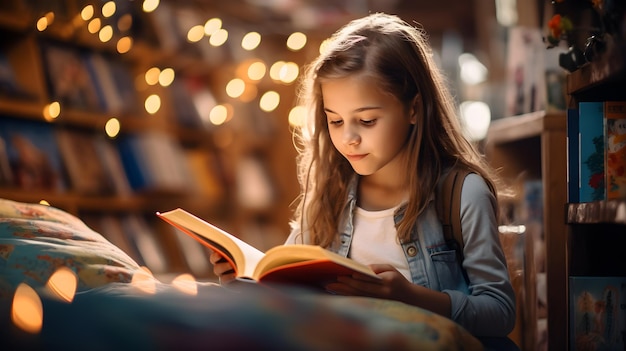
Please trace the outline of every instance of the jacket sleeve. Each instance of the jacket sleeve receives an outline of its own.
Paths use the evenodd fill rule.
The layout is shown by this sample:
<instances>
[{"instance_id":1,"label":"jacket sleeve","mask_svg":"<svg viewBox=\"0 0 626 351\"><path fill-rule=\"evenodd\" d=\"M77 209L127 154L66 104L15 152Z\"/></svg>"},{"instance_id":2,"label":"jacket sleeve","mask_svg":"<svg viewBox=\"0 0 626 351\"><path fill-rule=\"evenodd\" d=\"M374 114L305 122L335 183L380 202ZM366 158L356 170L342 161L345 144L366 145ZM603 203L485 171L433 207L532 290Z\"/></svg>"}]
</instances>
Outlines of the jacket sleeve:
<instances>
[{"instance_id":1,"label":"jacket sleeve","mask_svg":"<svg viewBox=\"0 0 626 351\"><path fill-rule=\"evenodd\" d=\"M464 244L464 256L463 267L467 273L469 281L469 295L459 291L445 290L451 299L451 315L452 319L463 326L475 336L500 337L508 335L514 329L516 308L514 291L510 281L505 257L500 241L496 216L496 201L494 196L489 190L484 180L478 174L471 174L466 177L463 187L461 198L461 222Z\"/></svg>"}]
</instances>

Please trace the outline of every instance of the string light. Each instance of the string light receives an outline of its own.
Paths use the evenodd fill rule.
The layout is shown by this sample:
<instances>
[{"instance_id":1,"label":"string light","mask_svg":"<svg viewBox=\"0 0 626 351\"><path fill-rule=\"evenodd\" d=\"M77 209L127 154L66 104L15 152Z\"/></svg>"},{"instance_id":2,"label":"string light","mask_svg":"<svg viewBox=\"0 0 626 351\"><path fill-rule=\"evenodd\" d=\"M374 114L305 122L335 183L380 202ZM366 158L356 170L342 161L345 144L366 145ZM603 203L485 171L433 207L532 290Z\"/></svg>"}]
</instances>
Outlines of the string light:
<instances>
[{"instance_id":1,"label":"string light","mask_svg":"<svg viewBox=\"0 0 626 351\"><path fill-rule=\"evenodd\" d=\"M152 12L158 8L160 1L158 0L145 0L143 3L142 7L144 12L148 13Z\"/></svg>"},{"instance_id":2,"label":"string light","mask_svg":"<svg viewBox=\"0 0 626 351\"><path fill-rule=\"evenodd\" d=\"M261 35L257 32L249 32L243 37L241 45L244 50L248 50L249 51L253 50L259 46L261 41Z\"/></svg>"}]
</instances>

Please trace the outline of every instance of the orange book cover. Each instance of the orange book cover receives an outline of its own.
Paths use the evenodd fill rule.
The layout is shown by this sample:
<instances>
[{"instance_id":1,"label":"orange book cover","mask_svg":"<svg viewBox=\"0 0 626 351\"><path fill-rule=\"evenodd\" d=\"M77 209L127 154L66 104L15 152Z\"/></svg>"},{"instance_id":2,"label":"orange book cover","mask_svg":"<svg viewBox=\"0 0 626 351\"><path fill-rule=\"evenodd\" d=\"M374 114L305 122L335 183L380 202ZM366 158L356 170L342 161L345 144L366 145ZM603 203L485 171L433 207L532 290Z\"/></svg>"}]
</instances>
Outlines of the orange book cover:
<instances>
[{"instance_id":1,"label":"orange book cover","mask_svg":"<svg viewBox=\"0 0 626 351\"><path fill-rule=\"evenodd\" d=\"M378 278L374 272L367 266L316 245L282 245L271 248L265 253L227 232L205 221L182 209L178 208L167 212L158 212L157 216L189 235L210 249L221 253L224 257L234 268L237 279L267 283L279 283L322 287L328 283L335 281L338 276L360 273Z\"/></svg>"},{"instance_id":2,"label":"orange book cover","mask_svg":"<svg viewBox=\"0 0 626 351\"><path fill-rule=\"evenodd\" d=\"M605 179L607 199L626 199L626 101L605 101L605 131L606 139L605 143L606 147L605 169L606 181Z\"/></svg>"}]
</instances>

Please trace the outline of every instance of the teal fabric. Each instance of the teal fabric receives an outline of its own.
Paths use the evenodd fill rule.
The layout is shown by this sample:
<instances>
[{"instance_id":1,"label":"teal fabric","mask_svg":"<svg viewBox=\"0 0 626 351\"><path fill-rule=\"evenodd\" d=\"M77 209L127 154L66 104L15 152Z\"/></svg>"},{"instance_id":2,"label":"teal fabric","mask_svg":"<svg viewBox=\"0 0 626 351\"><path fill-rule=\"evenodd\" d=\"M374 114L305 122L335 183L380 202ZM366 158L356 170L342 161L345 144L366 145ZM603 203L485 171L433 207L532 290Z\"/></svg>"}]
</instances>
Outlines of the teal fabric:
<instances>
[{"instance_id":1,"label":"teal fabric","mask_svg":"<svg viewBox=\"0 0 626 351\"><path fill-rule=\"evenodd\" d=\"M103 236L87 227L84 222L68 213L53 207L36 204L29 204L0 199L0 297L9 297L20 283L25 283L35 289L43 287L54 272L60 267L69 267L78 277L77 292L102 286L114 282L130 282L133 274L140 266L124 252L106 240Z\"/></svg>"},{"instance_id":2,"label":"teal fabric","mask_svg":"<svg viewBox=\"0 0 626 351\"><path fill-rule=\"evenodd\" d=\"M229 290L216 285L198 284L197 295L185 294L169 284L158 284L152 293L145 293L130 284L114 284L77 294L71 304L43 298L44 317L42 331L35 337L16 334L1 337L5 346L8 342L16 349L67 350L316 350L450 350L482 350L481 344L460 326L450 320L421 309L392 301L327 295L286 287L275 289L248 284L236 290Z\"/></svg>"}]
</instances>

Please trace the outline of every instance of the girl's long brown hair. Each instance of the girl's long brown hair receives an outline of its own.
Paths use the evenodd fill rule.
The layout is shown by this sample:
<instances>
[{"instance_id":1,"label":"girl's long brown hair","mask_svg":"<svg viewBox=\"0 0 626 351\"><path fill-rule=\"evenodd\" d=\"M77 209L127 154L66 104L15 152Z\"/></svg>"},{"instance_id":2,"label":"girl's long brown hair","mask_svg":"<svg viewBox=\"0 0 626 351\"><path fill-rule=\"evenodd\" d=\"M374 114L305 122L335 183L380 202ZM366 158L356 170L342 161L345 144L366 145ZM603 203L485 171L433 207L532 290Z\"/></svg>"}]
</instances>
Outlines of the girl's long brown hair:
<instances>
[{"instance_id":1,"label":"girl's long brown hair","mask_svg":"<svg viewBox=\"0 0 626 351\"><path fill-rule=\"evenodd\" d=\"M351 22L334 34L328 41L324 52L308 66L299 91L300 104L306 107L307 114L305 124L294 131L298 150L298 176L302 189L292 226L308 232L311 243L327 247L331 246L336 238L347 196L348 184L356 175L349 163L334 147L330 139L320 86L322 81L357 74L365 74L375 78L379 83L377 88L394 96L404 105L406 110L416 109L418 118L406 145L409 155L406 166L408 178L409 198L403 218L397 226L398 236L401 242L409 240L410 232L418 217L425 209L439 179L446 168L455 164L463 164L483 176L490 186L495 187L495 176L475 147L462 134L456 111L456 105L435 62L424 32L392 15L376 13Z\"/></svg>"}]
</instances>

